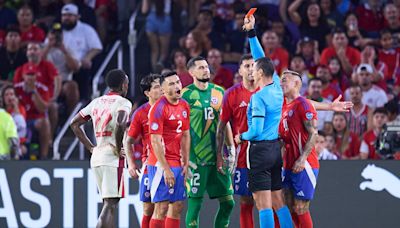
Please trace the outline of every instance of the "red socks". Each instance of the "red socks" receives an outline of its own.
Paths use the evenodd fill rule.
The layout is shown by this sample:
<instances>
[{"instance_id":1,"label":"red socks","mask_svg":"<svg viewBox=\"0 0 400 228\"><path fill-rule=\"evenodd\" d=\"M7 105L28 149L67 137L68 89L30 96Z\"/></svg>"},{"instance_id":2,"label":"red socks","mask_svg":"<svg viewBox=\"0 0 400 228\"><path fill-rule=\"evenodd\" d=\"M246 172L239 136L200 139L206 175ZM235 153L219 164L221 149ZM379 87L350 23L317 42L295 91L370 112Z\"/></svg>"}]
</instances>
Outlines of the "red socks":
<instances>
[{"instance_id":1,"label":"red socks","mask_svg":"<svg viewBox=\"0 0 400 228\"><path fill-rule=\"evenodd\" d=\"M253 204L240 204L240 227L243 228L252 228L254 227L253 220Z\"/></svg>"},{"instance_id":2,"label":"red socks","mask_svg":"<svg viewBox=\"0 0 400 228\"><path fill-rule=\"evenodd\" d=\"M274 211L274 228L280 228L279 219L275 210Z\"/></svg>"},{"instance_id":3,"label":"red socks","mask_svg":"<svg viewBox=\"0 0 400 228\"><path fill-rule=\"evenodd\" d=\"M312 219L310 213L311 212L307 212L307 213L301 215L297 215L299 222L300 228L313 228L313 224Z\"/></svg>"},{"instance_id":4,"label":"red socks","mask_svg":"<svg viewBox=\"0 0 400 228\"><path fill-rule=\"evenodd\" d=\"M180 226L180 221L179 219L175 219L167 217L165 220L165 228L179 228Z\"/></svg>"},{"instance_id":5,"label":"red socks","mask_svg":"<svg viewBox=\"0 0 400 228\"><path fill-rule=\"evenodd\" d=\"M152 216L149 216L143 215L142 220L141 227L144 228L149 228L150 226L150 221Z\"/></svg>"},{"instance_id":6,"label":"red socks","mask_svg":"<svg viewBox=\"0 0 400 228\"><path fill-rule=\"evenodd\" d=\"M150 226L148 227L153 228L163 228L165 227L164 224L165 223L164 220L154 219L152 218L150 221Z\"/></svg>"},{"instance_id":7,"label":"red socks","mask_svg":"<svg viewBox=\"0 0 400 228\"><path fill-rule=\"evenodd\" d=\"M295 212L291 213L292 218L294 226L298 228L299 228L299 219L297 213L293 213Z\"/></svg>"}]
</instances>

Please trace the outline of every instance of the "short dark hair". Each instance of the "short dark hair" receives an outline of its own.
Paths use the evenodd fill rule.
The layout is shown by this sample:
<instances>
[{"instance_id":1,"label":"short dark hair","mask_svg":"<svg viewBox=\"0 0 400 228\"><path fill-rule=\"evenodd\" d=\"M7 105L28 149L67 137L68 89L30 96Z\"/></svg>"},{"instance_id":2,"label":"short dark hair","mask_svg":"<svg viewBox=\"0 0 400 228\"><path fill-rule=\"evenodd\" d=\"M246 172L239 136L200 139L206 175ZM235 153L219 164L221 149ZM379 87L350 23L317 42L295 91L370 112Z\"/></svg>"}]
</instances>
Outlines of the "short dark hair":
<instances>
[{"instance_id":1,"label":"short dark hair","mask_svg":"<svg viewBox=\"0 0 400 228\"><path fill-rule=\"evenodd\" d=\"M15 91L15 87L14 89L13 85L5 85L1 88L0 89L1 93L0 102L0 107L1 107L5 108L5 104L6 106L4 99L6 90L11 89Z\"/></svg>"},{"instance_id":2,"label":"short dark hair","mask_svg":"<svg viewBox=\"0 0 400 228\"><path fill-rule=\"evenodd\" d=\"M314 77L314 78L309 79L308 84L309 87L311 84L311 82L316 81L318 81L322 83L323 85L322 80L323 79L319 78Z\"/></svg>"},{"instance_id":3,"label":"short dark hair","mask_svg":"<svg viewBox=\"0 0 400 228\"><path fill-rule=\"evenodd\" d=\"M395 99L397 98L393 99L385 104L384 106L387 111L392 114L398 115L399 113L399 104L397 99Z\"/></svg>"},{"instance_id":4,"label":"short dark hair","mask_svg":"<svg viewBox=\"0 0 400 228\"><path fill-rule=\"evenodd\" d=\"M380 31L380 38L384 37L383 36L383 35L388 34L392 35L392 34L389 29L384 29Z\"/></svg>"},{"instance_id":5,"label":"short dark hair","mask_svg":"<svg viewBox=\"0 0 400 228\"><path fill-rule=\"evenodd\" d=\"M126 78L126 74L123 70L117 69L113 69L108 72L106 76L106 83L108 87L113 89L117 89L121 88L121 87L124 82Z\"/></svg>"},{"instance_id":6,"label":"short dark hair","mask_svg":"<svg viewBox=\"0 0 400 228\"><path fill-rule=\"evenodd\" d=\"M150 73L150 74L144 77L140 82L140 87L143 94L146 91L150 91L152 84L156 79L160 79L161 76L158 74L154 74Z\"/></svg>"},{"instance_id":7,"label":"short dark hair","mask_svg":"<svg viewBox=\"0 0 400 228\"><path fill-rule=\"evenodd\" d=\"M354 82L350 84L349 89L354 88L360 88L360 90L362 90L360 85L358 83L354 83Z\"/></svg>"},{"instance_id":8,"label":"short dark hair","mask_svg":"<svg viewBox=\"0 0 400 228\"><path fill-rule=\"evenodd\" d=\"M18 33L20 36L20 30L18 26L14 24L10 24L12 25L8 25L6 31L6 36L8 33L15 32L13 33Z\"/></svg>"},{"instance_id":9,"label":"short dark hair","mask_svg":"<svg viewBox=\"0 0 400 228\"><path fill-rule=\"evenodd\" d=\"M188 70L195 66L195 62L198 61L206 60L205 58L201 56L196 56L198 57L194 57L190 59L187 63L187 68Z\"/></svg>"},{"instance_id":10,"label":"short dark hair","mask_svg":"<svg viewBox=\"0 0 400 228\"><path fill-rule=\"evenodd\" d=\"M320 130L318 131L318 135L319 135L325 138L326 137L326 133L324 131Z\"/></svg>"},{"instance_id":11,"label":"short dark hair","mask_svg":"<svg viewBox=\"0 0 400 228\"><path fill-rule=\"evenodd\" d=\"M255 62L257 68L255 69L261 69L266 77L272 77L274 73L275 69L273 64L271 60L271 59L264 57L257 59Z\"/></svg>"},{"instance_id":12,"label":"short dark hair","mask_svg":"<svg viewBox=\"0 0 400 228\"><path fill-rule=\"evenodd\" d=\"M243 62L243 61L248 60L254 59L253 58L251 54L246 54L242 55L239 61L239 68Z\"/></svg>"},{"instance_id":13,"label":"short dark hair","mask_svg":"<svg viewBox=\"0 0 400 228\"><path fill-rule=\"evenodd\" d=\"M346 35L347 38L347 35L345 31L347 31L342 27L335 27L331 30L331 34L332 36L336 34L340 34L342 33Z\"/></svg>"},{"instance_id":14,"label":"short dark hair","mask_svg":"<svg viewBox=\"0 0 400 228\"><path fill-rule=\"evenodd\" d=\"M188 54L185 49L181 48L175 48L177 49L173 49L170 56L171 65L174 65L175 64L174 59L175 61L175 55L178 53L182 53L186 58L187 60L188 58Z\"/></svg>"},{"instance_id":15,"label":"short dark hair","mask_svg":"<svg viewBox=\"0 0 400 228\"><path fill-rule=\"evenodd\" d=\"M377 108L374 110L373 115L378 114L378 113L383 114L387 116L388 114L388 110L387 109L383 107L378 107L380 108Z\"/></svg>"},{"instance_id":16,"label":"short dark hair","mask_svg":"<svg viewBox=\"0 0 400 228\"><path fill-rule=\"evenodd\" d=\"M177 75L177 72L173 71L166 71L168 72L163 72L165 73L161 74L160 80L160 84L162 84L165 80L167 78L171 76Z\"/></svg>"},{"instance_id":17,"label":"short dark hair","mask_svg":"<svg viewBox=\"0 0 400 228\"><path fill-rule=\"evenodd\" d=\"M299 58L303 60L303 62L305 62L305 58L301 55L300 54L296 54L292 56L290 60L290 63L293 59L298 58Z\"/></svg>"}]
</instances>

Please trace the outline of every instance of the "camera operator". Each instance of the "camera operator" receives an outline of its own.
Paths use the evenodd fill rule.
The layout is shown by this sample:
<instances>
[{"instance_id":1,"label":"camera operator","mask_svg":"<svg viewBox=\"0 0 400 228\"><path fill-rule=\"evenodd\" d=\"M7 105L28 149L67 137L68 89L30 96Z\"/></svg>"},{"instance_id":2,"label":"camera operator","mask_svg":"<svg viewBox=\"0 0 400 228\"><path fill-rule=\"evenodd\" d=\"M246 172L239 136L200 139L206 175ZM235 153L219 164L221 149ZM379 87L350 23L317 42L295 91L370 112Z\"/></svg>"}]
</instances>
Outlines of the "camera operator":
<instances>
[{"instance_id":1,"label":"camera operator","mask_svg":"<svg viewBox=\"0 0 400 228\"><path fill-rule=\"evenodd\" d=\"M47 40L46 45L44 49L44 55L47 59L54 64L62 78L62 83L63 83L61 92L60 99L64 100L67 107L67 113L71 112L79 101L79 91L77 82L73 80L73 73L77 72L80 67L80 63L71 50L66 47L63 42L63 36L61 24L56 23L49 32L47 36ZM68 96L65 95L68 94Z\"/></svg>"},{"instance_id":2,"label":"camera operator","mask_svg":"<svg viewBox=\"0 0 400 228\"><path fill-rule=\"evenodd\" d=\"M388 112L388 122L384 125L382 130L378 137L376 143L376 147L377 151L383 158L388 159L393 159L400 160L400 122L399 109L399 105L397 100L393 99L386 104L385 108Z\"/></svg>"},{"instance_id":3,"label":"camera operator","mask_svg":"<svg viewBox=\"0 0 400 228\"><path fill-rule=\"evenodd\" d=\"M360 158L363 159L372 159L377 160L381 159L381 156L376 152L375 147L375 141L376 143L378 137L381 133L384 126L387 123L388 119L388 113L386 109L384 108L378 108L374 110L372 118L372 129L364 133L362 142L360 148Z\"/></svg>"}]
</instances>

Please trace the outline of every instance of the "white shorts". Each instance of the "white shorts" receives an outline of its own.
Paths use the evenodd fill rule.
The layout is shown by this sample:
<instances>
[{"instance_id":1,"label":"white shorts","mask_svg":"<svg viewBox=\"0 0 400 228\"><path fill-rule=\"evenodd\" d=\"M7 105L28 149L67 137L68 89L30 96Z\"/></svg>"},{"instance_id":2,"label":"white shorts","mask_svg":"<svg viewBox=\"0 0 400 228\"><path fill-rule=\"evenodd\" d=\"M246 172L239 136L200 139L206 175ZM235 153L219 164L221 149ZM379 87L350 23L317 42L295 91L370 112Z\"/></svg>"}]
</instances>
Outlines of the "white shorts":
<instances>
[{"instance_id":1,"label":"white shorts","mask_svg":"<svg viewBox=\"0 0 400 228\"><path fill-rule=\"evenodd\" d=\"M124 186L123 179L124 181L123 174L124 168L122 167L101 166L97 166L92 168L97 184L100 194L103 199L106 198L123 198L124 196Z\"/></svg>"}]
</instances>

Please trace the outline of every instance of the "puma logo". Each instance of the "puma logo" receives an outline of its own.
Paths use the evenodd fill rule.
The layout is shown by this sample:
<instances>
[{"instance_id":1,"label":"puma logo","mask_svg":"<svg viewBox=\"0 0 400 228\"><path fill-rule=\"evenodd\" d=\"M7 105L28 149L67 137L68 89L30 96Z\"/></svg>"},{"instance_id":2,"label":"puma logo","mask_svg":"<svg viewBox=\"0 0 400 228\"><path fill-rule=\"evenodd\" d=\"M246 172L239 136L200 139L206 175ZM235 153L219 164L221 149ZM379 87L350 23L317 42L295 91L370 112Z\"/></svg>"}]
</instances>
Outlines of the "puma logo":
<instances>
[{"instance_id":1,"label":"puma logo","mask_svg":"<svg viewBox=\"0 0 400 228\"><path fill-rule=\"evenodd\" d=\"M364 178L368 180L366 181L365 181L360 184L360 188L361 190L365 190L368 188L374 191L380 191L385 190L393 196L400 199L400 179L390 172L382 168L378 167L373 164L369 164L364 169L360 175Z\"/></svg>"}]
</instances>

